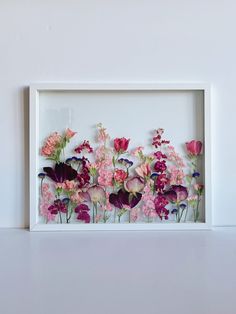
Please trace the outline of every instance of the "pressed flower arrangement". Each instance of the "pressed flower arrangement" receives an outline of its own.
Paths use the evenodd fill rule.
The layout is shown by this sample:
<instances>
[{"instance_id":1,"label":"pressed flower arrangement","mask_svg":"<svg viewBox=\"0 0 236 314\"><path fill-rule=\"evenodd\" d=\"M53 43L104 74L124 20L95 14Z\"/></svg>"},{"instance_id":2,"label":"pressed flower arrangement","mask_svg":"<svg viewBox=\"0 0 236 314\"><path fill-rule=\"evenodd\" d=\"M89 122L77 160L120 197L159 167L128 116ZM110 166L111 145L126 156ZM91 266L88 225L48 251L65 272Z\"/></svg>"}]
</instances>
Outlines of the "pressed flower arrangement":
<instances>
[{"instance_id":1,"label":"pressed flower arrangement","mask_svg":"<svg viewBox=\"0 0 236 314\"><path fill-rule=\"evenodd\" d=\"M38 176L40 181L39 202L39 214L43 222L49 224L64 224L79 223L83 224L160 223L180 223L191 222L195 223L204 221L204 217L201 217L200 209L203 201L204 191L199 164L203 147L202 142L195 139L184 143L185 153L181 156L164 136L164 130L160 128L154 131L152 140L147 145L149 153L145 152L145 148L141 146L131 149L132 139L121 137L111 138L102 124L97 124L97 144L92 146L88 140L80 139L79 134L67 128L63 134L55 132L46 137L40 152L43 157L50 161L51 165L41 168ZM65 149L73 137L77 143L69 156L65 156Z\"/></svg>"}]
</instances>

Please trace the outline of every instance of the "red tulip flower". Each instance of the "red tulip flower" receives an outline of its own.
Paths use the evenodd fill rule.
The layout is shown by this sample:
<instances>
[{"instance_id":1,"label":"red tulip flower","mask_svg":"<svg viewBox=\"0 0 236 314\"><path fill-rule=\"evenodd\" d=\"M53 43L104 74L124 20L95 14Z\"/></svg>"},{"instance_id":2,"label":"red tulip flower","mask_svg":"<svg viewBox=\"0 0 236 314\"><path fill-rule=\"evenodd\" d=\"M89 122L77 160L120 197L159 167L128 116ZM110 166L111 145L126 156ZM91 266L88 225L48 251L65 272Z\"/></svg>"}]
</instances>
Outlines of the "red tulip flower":
<instances>
[{"instance_id":1,"label":"red tulip flower","mask_svg":"<svg viewBox=\"0 0 236 314\"><path fill-rule=\"evenodd\" d=\"M189 155L196 156L200 155L202 148L202 142L200 141L193 140L191 141L186 143L186 147L187 151L189 154Z\"/></svg>"},{"instance_id":2,"label":"red tulip flower","mask_svg":"<svg viewBox=\"0 0 236 314\"><path fill-rule=\"evenodd\" d=\"M123 137L124 138L118 138L114 139L114 147L116 151L116 152L121 153L125 152L128 148L129 143L130 139L127 139Z\"/></svg>"}]
</instances>

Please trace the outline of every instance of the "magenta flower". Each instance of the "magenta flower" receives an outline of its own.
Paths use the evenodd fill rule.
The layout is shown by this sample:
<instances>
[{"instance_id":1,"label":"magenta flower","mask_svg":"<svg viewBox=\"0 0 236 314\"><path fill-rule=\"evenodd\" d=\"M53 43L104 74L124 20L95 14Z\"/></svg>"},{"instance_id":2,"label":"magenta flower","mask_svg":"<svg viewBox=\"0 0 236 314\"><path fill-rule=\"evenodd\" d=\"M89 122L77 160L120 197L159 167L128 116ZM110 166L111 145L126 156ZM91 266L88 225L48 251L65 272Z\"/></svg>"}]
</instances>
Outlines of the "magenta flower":
<instances>
[{"instance_id":1,"label":"magenta flower","mask_svg":"<svg viewBox=\"0 0 236 314\"><path fill-rule=\"evenodd\" d=\"M49 210L51 214L56 215L60 212L63 213L67 213L67 208L65 202L61 201L63 200L58 199L54 201L53 205L52 205L47 209Z\"/></svg>"},{"instance_id":2,"label":"magenta flower","mask_svg":"<svg viewBox=\"0 0 236 314\"><path fill-rule=\"evenodd\" d=\"M129 179L125 182L124 186L126 190L127 191L134 194L141 192L144 188L145 184L144 185L144 180L142 178L138 177L134 177L130 179Z\"/></svg>"},{"instance_id":3,"label":"magenta flower","mask_svg":"<svg viewBox=\"0 0 236 314\"><path fill-rule=\"evenodd\" d=\"M75 152L79 154L83 151L84 151L88 153L92 153L93 152L93 148L90 145L89 141L84 140L84 142L77 147L75 148Z\"/></svg>"},{"instance_id":4,"label":"magenta flower","mask_svg":"<svg viewBox=\"0 0 236 314\"><path fill-rule=\"evenodd\" d=\"M191 141L186 143L186 147L187 151L189 154L189 155L196 156L200 155L202 148L202 142L200 141L193 140Z\"/></svg>"},{"instance_id":5,"label":"magenta flower","mask_svg":"<svg viewBox=\"0 0 236 314\"><path fill-rule=\"evenodd\" d=\"M163 217L166 221L168 219L169 211L165 206L168 205L169 202L168 201L163 195L158 195L154 200L155 209L157 214L162 221Z\"/></svg>"},{"instance_id":6,"label":"magenta flower","mask_svg":"<svg viewBox=\"0 0 236 314\"><path fill-rule=\"evenodd\" d=\"M172 185L171 189L165 193L165 197L171 202L174 203L178 203L187 199L188 195L188 191L186 187L179 185Z\"/></svg>"},{"instance_id":7,"label":"magenta flower","mask_svg":"<svg viewBox=\"0 0 236 314\"><path fill-rule=\"evenodd\" d=\"M118 138L114 139L114 147L116 151L116 152L121 153L125 152L128 148L129 143L130 139L127 139L123 137L124 138Z\"/></svg>"},{"instance_id":8,"label":"magenta flower","mask_svg":"<svg viewBox=\"0 0 236 314\"><path fill-rule=\"evenodd\" d=\"M44 167L43 169L47 176L53 180L53 181L58 183L62 183L67 180L71 181L72 180L76 179L77 175L77 171L70 166L65 163L56 163L55 167L54 169L50 167Z\"/></svg>"},{"instance_id":9,"label":"magenta flower","mask_svg":"<svg viewBox=\"0 0 236 314\"><path fill-rule=\"evenodd\" d=\"M90 223L90 216L88 212L89 211L89 207L85 204L81 204L79 205L74 209L75 213L78 213L77 218L79 220L81 220L85 222L86 223Z\"/></svg>"},{"instance_id":10,"label":"magenta flower","mask_svg":"<svg viewBox=\"0 0 236 314\"><path fill-rule=\"evenodd\" d=\"M91 186L87 191L89 195L92 202L96 204L97 203L104 203L106 199L106 195L104 190L101 186L97 185L93 185L95 186Z\"/></svg>"},{"instance_id":11,"label":"magenta flower","mask_svg":"<svg viewBox=\"0 0 236 314\"><path fill-rule=\"evenodd\" d=\"M161 172L161 173L165 171L167 169L166 162L165 160L161 161L156 161L155 165L154 166L155 171L157 172Z\"/></svg>"}]
</instances>

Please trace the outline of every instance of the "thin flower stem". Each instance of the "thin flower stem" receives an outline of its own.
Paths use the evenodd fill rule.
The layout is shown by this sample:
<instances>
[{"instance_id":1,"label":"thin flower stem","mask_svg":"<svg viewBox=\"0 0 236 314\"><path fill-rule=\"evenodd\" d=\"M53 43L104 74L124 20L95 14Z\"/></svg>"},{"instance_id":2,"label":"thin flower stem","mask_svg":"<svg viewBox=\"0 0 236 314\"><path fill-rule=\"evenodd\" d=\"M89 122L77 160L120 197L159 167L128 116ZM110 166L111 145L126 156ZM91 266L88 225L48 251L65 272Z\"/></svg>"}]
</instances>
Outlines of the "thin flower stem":
<instances>
[{"instance_id":1,"label":"thin flower stem","mask_svg":"<svg viewBox=\"0 0 236 314\"><path fill-rule=\"evenodd\" d=\"M93 223L95 223L95 206L93 202Z\"/></svg>"},{"instance_id":2,"label":"thin flower stem","mask_svg":"<svg viewBox=\"0 0 236 314\"><path fill-rule=\"evenodd\" d=\"M59 213L60 222L62 225L62 218L60 210Z\"/></svg>"},{"instance_id":3,"label":"thin flower stem","mask_svg":"<svg viewBox=\"0 0 236 314\"><path fill-rule=\"evenodd\" d=\"M188 202L187 201L187 206L185 214L184 222L186 222L188 212L189 206Z\"/></svg>"},{"instance_id":4,"label":"thin flower stem","mask_svg":"<svg viewBox=\"0 0 236 314\"><path fill-rule=\"evenodd\" d=\"M131 211L130 209L128 214L129 218L129 223L131 223Z\"/></svg>"},{"instance_id":5,"label":"thin flower stem","mask_svg":"<svg viewBox=\"0 0 236 314\"><path fill-rule=\"evenodd\" d=\"M197 206L195 212L194 218L194 222L197 222L199 214L199 207L200 201L200 197L198 194Z\"/></svg>"},{"instance_id":6,"label":"thin flower stem","mask_svg":"<svg viewBox=\"0 0 236 314\"><path fill-rule=\"evenodd\" d=\"M117 210L115 207L114 214L114 224L116 222L116 218Z\"/></svg>"}]
</instances>

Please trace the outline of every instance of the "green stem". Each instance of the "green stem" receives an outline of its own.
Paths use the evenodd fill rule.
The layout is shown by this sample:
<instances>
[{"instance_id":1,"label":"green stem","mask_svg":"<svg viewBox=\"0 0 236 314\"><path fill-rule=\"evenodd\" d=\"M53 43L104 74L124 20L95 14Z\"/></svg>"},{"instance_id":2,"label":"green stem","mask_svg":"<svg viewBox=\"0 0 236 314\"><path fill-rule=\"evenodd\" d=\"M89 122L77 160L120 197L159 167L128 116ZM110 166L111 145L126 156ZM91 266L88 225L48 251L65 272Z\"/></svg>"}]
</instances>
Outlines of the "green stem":
<instances>
[{"instance_id":1,"label":"green stem","mask_svg":"<svg viewBox=\"0 0 236 314\"><path fill-rule=\"evenodd\" d=\"M62 218L60 210L59 213L60 222L62 225Z\"/></svg>"},{"instance_id":2,"label":"green stem","mask_svg":"<svg viewBox=\"0 0 236 314\"><path fill-rule=\"evenodd\" d=\"M129 218L129 223L131 223L131 211L130 209L128 214Z\"/></svg>"},{"instance_id":3,"label":"green stem","mask_svg":"<svg viewBox=\"0 0 236 314\"><path fill-rule=\"evenodd\" d=\"M185 214L184 222L186 222L188 212L189 206L188 202L187 201L187 206Z\"/></svg>"},{"instance_id":4,"label":"green stem","mask_svg":"<svg viewBox=\"0 0 236 314\"><path fill-rule=\"evenodd\" d=\"M116 222L116 218L117 210L115 207L114 214L114 224Z\"/></svg>"},{"instance_id":5,"label":"green stem","mask_svg":"<svg viewBox=\"0 0 236 314\"><path fill-rule=\"evenodd\" d=\"M199 209L200 197L198 194L197 206L195 211L194 212L194 222L197 222L199 214Z\"/></svg>"},{"instance_id":6,"label":"green stem","mask_svg":"<svg viewBox=\"0 0 236 314\"><path fill-rule=\"evenodd\" d=\"M93 202L93 223L95 223L95 207Z\"/></svg>"}]
</instances>

